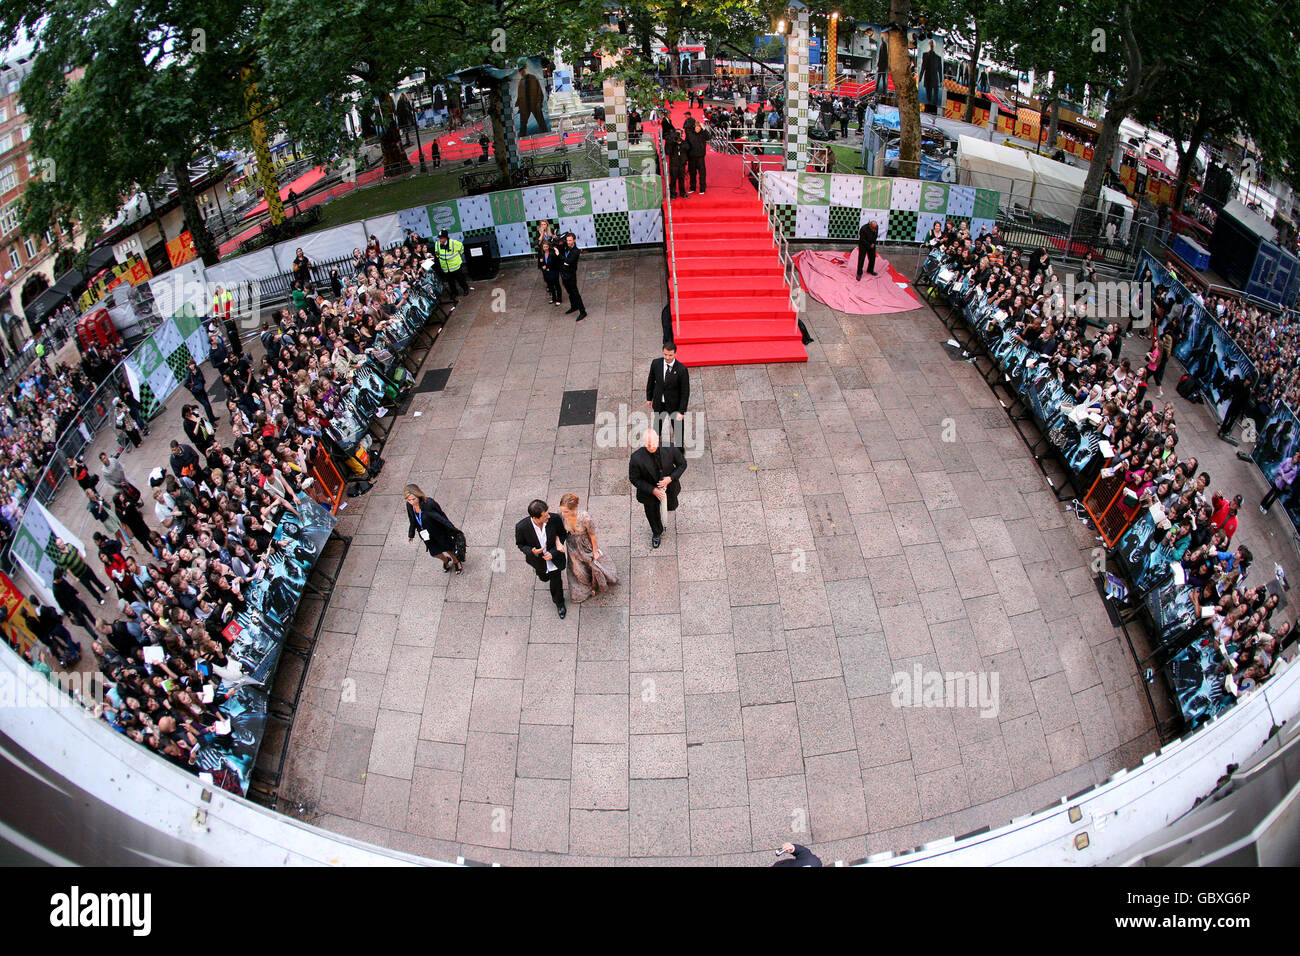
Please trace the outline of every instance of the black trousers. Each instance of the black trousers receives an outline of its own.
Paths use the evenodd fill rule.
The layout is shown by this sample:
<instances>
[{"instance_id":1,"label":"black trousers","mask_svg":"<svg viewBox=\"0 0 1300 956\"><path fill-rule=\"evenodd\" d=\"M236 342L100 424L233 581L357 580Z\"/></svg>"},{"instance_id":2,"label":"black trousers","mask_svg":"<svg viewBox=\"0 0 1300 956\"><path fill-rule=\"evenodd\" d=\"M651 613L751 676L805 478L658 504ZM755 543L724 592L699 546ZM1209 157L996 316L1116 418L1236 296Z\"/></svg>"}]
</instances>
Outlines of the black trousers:
<instances>
[{"instance_id":1,"label":"black trousers","mask_svg":"<svg viewBox=\"0 0 1300 956\"><path fill-rule=\"evenodd\" d=\"M83 601L79 600L64 612L68 620L80 626L91 635L92 640L98 640L99 636L94 627L94 617L87 606Z\"/></svg>"},{"instance_id":2,"label":"black trousers","mask_svg":"<svg viewBox=\"0 0 1300 956\"><path fill-rule=\"evenodd\" d=\"M563 295L560 280L558 273L544 272L543 275L550 299L554 304L562 301Z\"/></svg>"},{"instance_id":3,"label":"black trousers","mask_svg":"<svg viewBox=\"0 0 1300 956\"><path fill-rule=\"evenodd\" d=\"M451 272L438 270L448 290L454 298L457 296L456 289L458 283L462 294L467 294L469 290L466 274L466 271L463 265L456 270Z\"/></svg>"},{"instance_id":4,"label":"black trousers","mask_svg":"<svg viewBox=\"0 0 1300 956\"><path fill-rule=\"evenodd\" d=\"M1268 493L1261 502L1261 507L1268 510L1278 497L1291 489L1279 489L1275 487L1271 487Z\"/></svg>"},{"instance_id":5,"label":"black trousers","mask_svg":"<svg viewBox=\"0 0 1300 956\"><path fill-rule=\"evenodd\" d=\"M84 587L95 597L97 601L103 598L106 593L106 586L98 579L93 570L87 567L84 573L78 577Z\"/></svg>"},{"instance_id":6,"label":"black trousers","mask_svg":"<svg viewBox=\"0 0 1300 956\"><path fill-rule=\"evenodd\" d=\"M647 519L653 534L660 537L665 530L660 513L661 504L658 498L652 497L649 502L643 503ZM667 501L668 509L671 513L677 509L680 486L671 482L667 489Z\"/></svg>"},{"instance_id":7,"label":"black trousers","mask_svg":"<svg viewBox=\"0 0 1300 956\"><path fill-rule=\"evenodd\" d=\"M191 392L198 403L203 406L207 414L209 421L216 423L216 417L214 413L209 399L205 390L196 390Z\"/></svg>"},{"instance_id":8,"label":"black trousers","mask_svg":"<svg viewBox=\"0 0 1300 956\"><path fill-rule=\"evenodd\" d=\"M562 280L564 288L568 294L571 309L575 309L580 313L586 313L584 304L578 289L576 276L564 276Z\"/></svg>"},{"instance_id":9,"label":"black trousers","mask_svg":"<svg viewBox=\"0 0 1300 956\"><path fill-rule=\"evenodd\" d=\"M545 573L542 579L548 582L552 600L557 607L563 607L565 603L563 589L563 569L557 569L553 571Z\"/></svg>"},{"instance_id":10,"label":"black trousers","mask_svg":"<svg viewBox=\"0 0 1300 956\"><path fill-rule=\"evenodd\" d=\"M702 192L706 191L706 180L705 157L702 156L698 157L689 157L688 163L690 190L697 190L697 176L698 178L698 191Z\"/></svg>"},{"instance_id":11,"label":"black trousers","mask_svg":"<svg viewBox=\"0 0 1300 956\"><path fill-rule=\"evenodd\" d=\"M868 272L874 275L876 258L876 250L874 246L870 248L860 245L858 247L858 254L857 279L861 280L863 269L862 270L864 254L867 258L868 264Z\"/></svg>"},{"instance_id":12,"label":"black trousers","mask_svg":"<svg viewBox=\"0 0 1300 956\"><path fill-rule=\"evenodd\" d=\"M684 165L676 165L670 164L670 194L672 198L686 195L686 170Z\"/></svg>"},{"instance_id":13,"label":"black trousers","mask_svg":"<svg viewBox=\"0 0 1300 956\"><path fill-rule=\"evenodd\" d=\"M1229 434L1245 410L1245 403L1237 401L1233 401L1229 405L1225 412L1224 418L1218 433L1221 437Z\"/></svg>"}]
</instances>

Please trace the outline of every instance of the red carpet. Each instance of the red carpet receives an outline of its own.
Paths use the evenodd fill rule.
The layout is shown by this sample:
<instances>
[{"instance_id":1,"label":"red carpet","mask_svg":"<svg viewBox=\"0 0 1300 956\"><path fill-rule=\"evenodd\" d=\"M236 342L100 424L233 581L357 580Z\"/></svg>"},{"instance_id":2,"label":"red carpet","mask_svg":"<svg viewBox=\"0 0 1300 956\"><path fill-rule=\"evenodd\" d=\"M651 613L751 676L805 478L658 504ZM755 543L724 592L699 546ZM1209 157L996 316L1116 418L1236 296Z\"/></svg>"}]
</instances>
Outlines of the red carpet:
<instances>
[{"instance_id":1,"label":"red carpet","mask_svg":"<svg viewBox=\"0 0 1300 956\"><path fill-rule=\"evenodd\" d=\"M689 366L808 361L773 238L755 188L745 178L740 156L709 152L706 157L707 191L671 201L673 231L668 252L669 281L677 288L677 310L674 316L674 335L682 362ZM688 108L675 103L672 112L674 124L681 128ZM645 125L658 136L658 122ZM668 213L665 209L665 230L668 225Z\"/></svg>"},{"instance_id":2,"label":"red carpet","mask_svg":"<svg viewBox=\"0 0 1300 956\"><path fill-rule=\"evenodd\" d=\"M920 301L908 287L907 281L898 274L884 257L878 255L876 261L877 274L873 277L864 271L860 281L857 277L858 255L856 248L848 252L830 252L807 250L796 253L794 259L799 271L802 286L811 297L841 312L860 315L886 314L912 310L920 306Z\"/></svg>"}]
</instances>

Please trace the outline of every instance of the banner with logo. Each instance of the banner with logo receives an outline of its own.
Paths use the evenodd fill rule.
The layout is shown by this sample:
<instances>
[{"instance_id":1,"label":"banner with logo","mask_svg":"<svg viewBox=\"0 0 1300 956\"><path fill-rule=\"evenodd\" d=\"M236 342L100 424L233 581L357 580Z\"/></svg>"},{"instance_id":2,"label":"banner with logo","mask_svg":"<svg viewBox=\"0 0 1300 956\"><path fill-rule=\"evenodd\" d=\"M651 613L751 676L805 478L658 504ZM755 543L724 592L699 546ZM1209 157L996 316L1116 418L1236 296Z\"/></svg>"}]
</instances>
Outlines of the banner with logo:
<instances>
[{"instance_id":1,"label":"banner with logo","mask_svg":"<svg viewBox=\"0 0 1300 956\"><path fill-rule=\"evenodd\" d=\"M189 360L201 365L208 357L211 348L205 329L192 307L187 305L160 325L154 333L143 341L133 354L124 362L133 393L142 406L142 413L147 420L180 384L186 376Z\"/></svg>"},{"instance_id":2,"label":"banner with logo","mask_svg":"<svg viewBox=\"0 0 1300 956\"><path fill-rule=\"evenodd\" d=\"M780 223L788 239L856 239L862 225L876 220L881 241L910 243L923 242L936 222L942 225L950 221L967 223L973 237L995 225L1000 198L999 191L912 179L770 170L764 172L767 188L775 200Z\"/></svg>"},{"instance_id":3,"label":"banner with logo","mask_svg":"<svg viewBox=\"0 0 1300 956\"><path fill-rule=\"evenodd\" d=\"M109 291L124 283L135 286L152 278L153 274L146 260L136 255L131 255L125 263L114 266L89 285L87 289L78 300L78 305L81 311L85 311L105 297Z\"/></svg>"},{"instance_id":4,"label":"banner with logo","mask_svg":"<svg viewBox=\"0 0 1300 956\"><path fill-rule=\"evenodd\" d=\"M85 558L85 544L33 497L29 502L22 521L15 533L11 546L11 554L16 558L43 601L55 604L51 589L55 567L54 554L54 541L59 539L73 547Z\"/></svg>"},{"instance_id":5,"label":"banner with logo","mask_svg":"<svg viewBox=\"0 0 1300 956\"><path fill-rule=\"evenodd\" d=\"M640 175L563 183L499 191L428 205L424 210L430 236L446 228L451 238L470 241L494 234L500 257L530 255L540 220L549 220L560 233L573 232L581 249L663 241L662 184L660 177ZM397 215L414 223L424 223L412 210Z\"/></svg>"},{"instance_id":6,"label":"banner with logo","mask_svg":"<svg viewBox=\"0 0 1300 956\"><path fill-rule=\"evenodd\" d=\"M176 268L196 258L197 254L194 244L192 235L188 230L166 243L166 248L171 267Z\"/></svg>"},{"instance_id":7,"label":"banner with logo","mask_svg":"<svg viewBox=\"0 0 1300 956\"><path fill-rule=\"evenodd\" d=\"M1182 338L1175 346L1173 354L1183 365L1189 375L1199 383L1206 399L1213 407L1219 420L1224 418L1235 382L1240 379L1254 381L1257 375L1254 364L1229 333L1193 298L1190 290L1158 260L1144 250L1138 260L1137 282L1150 281L1153 291L1163 288L1171 291L1177 300L1185 303Z\"/></svg>"}]
</instances>

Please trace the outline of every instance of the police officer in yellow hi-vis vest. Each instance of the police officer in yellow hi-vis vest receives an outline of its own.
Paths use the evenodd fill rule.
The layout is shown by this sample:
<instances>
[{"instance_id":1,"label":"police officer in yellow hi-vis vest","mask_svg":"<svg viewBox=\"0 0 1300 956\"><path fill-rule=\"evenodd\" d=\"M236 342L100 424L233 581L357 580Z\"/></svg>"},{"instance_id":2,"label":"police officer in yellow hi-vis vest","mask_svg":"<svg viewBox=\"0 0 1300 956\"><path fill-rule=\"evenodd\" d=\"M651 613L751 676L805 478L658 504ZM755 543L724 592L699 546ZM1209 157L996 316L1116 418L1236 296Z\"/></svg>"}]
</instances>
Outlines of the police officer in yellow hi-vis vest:
<instances>
[{"instance_id":1,"label":"police officer in yellow hi-vis vest","mask_svg":"<svg viewBox=\"0 0 1300 956\"><path fill-rule=\"evenodd\" d=\"M462 242L450 239L447 230L443 229L439 234L439 238L434 250L437 271L443 278L454 301L458 301L456 294L456 285L458 282L465 294L474 287L468 285L465 273L464 262L464 247Z\"/></svg>"}]
</instances>

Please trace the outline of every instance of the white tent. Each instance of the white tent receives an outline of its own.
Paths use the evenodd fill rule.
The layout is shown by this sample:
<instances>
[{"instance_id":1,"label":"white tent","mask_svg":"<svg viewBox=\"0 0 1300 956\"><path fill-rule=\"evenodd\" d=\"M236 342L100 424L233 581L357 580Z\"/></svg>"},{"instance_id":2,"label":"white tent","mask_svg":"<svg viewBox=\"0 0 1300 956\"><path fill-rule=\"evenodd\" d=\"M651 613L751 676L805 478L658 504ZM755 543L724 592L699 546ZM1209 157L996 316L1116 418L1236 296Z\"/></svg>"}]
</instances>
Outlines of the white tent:
<instances>
[{"instance_id":1,"label":"white tent","mask_svg":"<svg viewBox=\"0 0 1300 956\"><path fill-rule=\"evenodd\" d=\"M1066 223L1071 223L1081 201L1087 170L1033 153L963 135L959 139L958 166L965 170L968 184L981 188L998 189L1004 196L1003 203L1011 202ZM1115 221L1117 238L1127 238L1135 205L1123 192L1103 186L1100 205L1110 221Z\"/></svg>"},{"instance_id":2,"label":"white tent","mask_svg":"<svg viewBox=\"0 0 1300 956\"><path fill-rule=\"evenodd\" d=\"M965 184L979 188L993 189L1002 194L1002 205L1016 204L1026 207L1030 206L1033 182L1033 171L1025 152L1016 149L962 134L959 139L957 163L959 168L966 171Z\"/></svg>"}]
</instances>

